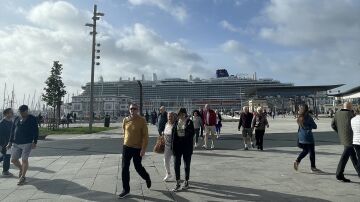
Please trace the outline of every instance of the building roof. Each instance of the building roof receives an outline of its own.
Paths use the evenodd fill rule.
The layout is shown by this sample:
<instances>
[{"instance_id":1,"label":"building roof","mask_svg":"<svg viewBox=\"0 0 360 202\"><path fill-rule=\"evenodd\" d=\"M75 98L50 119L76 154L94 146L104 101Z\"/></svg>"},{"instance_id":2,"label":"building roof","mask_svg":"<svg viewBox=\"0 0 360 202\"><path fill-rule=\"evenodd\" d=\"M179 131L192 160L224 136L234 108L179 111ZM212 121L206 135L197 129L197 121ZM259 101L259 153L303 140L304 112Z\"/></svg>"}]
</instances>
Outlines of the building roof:
<instances>
[{"instance_id":1,"label":"building roof","mask_svg":"<svg viewBox=\"0 0 360 202\"><path fill-rule=\"evenodd\" d=\"M335 94L331 94L331 96L340 97L348 96L356 93L360 93L360 86L356 86L358 87L355 87L343 92Z\"/></svg>"},{"instance_id":2,"label":"building roof","mask_svg":"<svg viewBox=\"0 0 360 202\"><path fill-rule=\"evenodd\" d=\"M307 96L315 93L316 92L322 92L337 88L344 85L345 84L339 84L335 85L323 85L303 86L288 86L268 87L255 87L250 90L250 94L252 95L269 96L274 96L278 95L283 96Z\"/></svg>"}]
</instances>

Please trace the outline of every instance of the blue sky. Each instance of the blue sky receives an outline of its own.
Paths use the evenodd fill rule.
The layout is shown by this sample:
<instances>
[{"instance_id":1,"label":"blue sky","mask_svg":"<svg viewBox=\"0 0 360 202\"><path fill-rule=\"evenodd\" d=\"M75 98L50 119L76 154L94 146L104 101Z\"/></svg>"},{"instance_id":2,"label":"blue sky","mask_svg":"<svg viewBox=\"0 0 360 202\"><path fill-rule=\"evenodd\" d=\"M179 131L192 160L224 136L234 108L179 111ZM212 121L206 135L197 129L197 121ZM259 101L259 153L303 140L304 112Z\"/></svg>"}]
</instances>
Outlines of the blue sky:
<instances>
[{"instance_id":1,"label":"blue sky","mask_svg":"<svg viewBox=\"0 0 360 202\"><path fill-rule=\"evenodd\" d=\"M216 68L226 68L232 75L243 73L250 75L256 72L259 77L273 78L285 82L291 82L297 85L332 84L347 83L347 88L359 85L360 61L360 1L352 0L315 0L186 0L182 1L168 0L107 0L85 1L76 0L60 1L19 0L6 1L0 0L4 7L0 23L0 58L2 62L0 74L0 86L6 82L10 86L15 83L17 95L36 91L39 95L53 60L60 60L64 65L63 77L68 90L71 94L80 91L80 86L89 81L90 53L91 39L88 28L82 25L90 21L93 4L97 3L99 11L104 12L105 16L99 22L99 33L98 40L101 44L101 65L96 68L96 77L103 76L105 80L117 80L121 77L125 79L132 77L140 78L143 73L147 79L151 79L152 73L157 73L159 78L177 77L188 78L189 74L202 78L214 77Z\"/></svg>"}]
</instances>

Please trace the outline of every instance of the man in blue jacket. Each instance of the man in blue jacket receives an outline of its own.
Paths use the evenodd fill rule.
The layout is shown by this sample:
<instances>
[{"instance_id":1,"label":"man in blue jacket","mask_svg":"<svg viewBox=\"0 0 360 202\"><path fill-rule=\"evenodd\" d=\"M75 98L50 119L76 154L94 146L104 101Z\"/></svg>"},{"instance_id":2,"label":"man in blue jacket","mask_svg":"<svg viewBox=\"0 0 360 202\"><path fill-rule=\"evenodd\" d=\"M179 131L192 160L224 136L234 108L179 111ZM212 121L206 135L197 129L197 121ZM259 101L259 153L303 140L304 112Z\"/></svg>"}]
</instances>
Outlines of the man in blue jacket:
<instances>
[{"instance_id":1,"label":"man in blue jacket","mask_svg":"<svg viewBox=\"0 0 360 202\"><path fill-rule=\"evenodd\" d=\"M9 151L7 151L6 147L8 143L10 138L11 130L13 122L12 123L13 112L11 108L8 108L3 111L4 118L0 121L0 151L2 155L0 161L3 161L3 168L2 175L5 176L11 176L11 173L9 172L10 164L10 156Z\"/></svg>"},{"instance_id":2,"label":"man in blue jacket","mask_svg":"<svg viewBox=\"0 0 360 202\"><path fill-rule=\"evenodd\" d=\"M30 155L32 149L35 149L37 143L39 131L36 117L28 113L28 106L23 105L19 107L20 116L15 119L12 129L9 143L7 147L9 150L10 146L12 150L11 158L11 162L20 170L19 175L19 180L18 185L23 185L26 181L26 173L28 169L29 165L28 159ZM22 159L22 163L18 160L21 158Z\"/></svg>"}]
</instances>

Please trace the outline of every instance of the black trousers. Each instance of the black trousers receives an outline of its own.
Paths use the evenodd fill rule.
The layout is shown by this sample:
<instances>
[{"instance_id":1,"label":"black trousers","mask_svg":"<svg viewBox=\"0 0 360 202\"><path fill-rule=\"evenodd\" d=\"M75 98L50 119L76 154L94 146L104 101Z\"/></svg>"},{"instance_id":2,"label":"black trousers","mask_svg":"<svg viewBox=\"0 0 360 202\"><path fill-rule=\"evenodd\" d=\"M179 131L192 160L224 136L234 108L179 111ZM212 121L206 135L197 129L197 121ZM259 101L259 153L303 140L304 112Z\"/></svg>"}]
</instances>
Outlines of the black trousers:
<instances>
[{"instance_id":1,"label":"black trousers","mask_svg":"<svg viewBox=\"0 0 360 202\"><path fill-rule=\"evenodd\" d=\"M360 145L353 145L356 153L357 159L358 167L360 170ZM359 176L360 178L360 175Z\"/></svg>"},{"instance_id":2,"label":"black trousers","mask_svg":"<svg viewBox=\"0 0 360 202\"><path fill-rule=\"evenodd\" d=\"M198 140L200 132L200 128L196 128L198 129L194 129L195 133L195 142L198 143Z\"/></svg>"},{"instance_id":3,"label":"black trousers","mask_svg":"<svg viewBox=\"0 0 360 202\"><path fill-rule=\"evenodd\" d=\"M6 154L6 146L1 146L0 144L0 152L1 152L3 156L2 155L3 167L3 172L5 172L9 171L10 165L10 159L11 155L10 154Z\"/></svg>"},{"instance_id":4,"label":"black trousers","mask_svg":"<svg viewBox=\"0 0 360 202\"><path fill-rule=\"evenodd\" d=\"M265 130L255 130L256 146L257 144L258 148L262 150L263 148L263 139L265 132Z\"/></svg>"},{"instance_id":5,"label":"black trousers","mask_svg":"<svg viewBox=\"0 0 360 202\"><path fill-rule=\"evenodd\" d=\"M315 161L315 145L313 144L302 144L303 146L303 150L299 155L297 159L297 162L300 163L303 158L309 153L310 153L310 160L311 166L312 168L316 168Z\"/></svg>"},{"instance_id":6,"label":"black trousers","mask_svg":"<svg viewBox=\"0 0 360 202\"><path fill-rule=\"evenodd\" d=\"M339 178L344 177L344 171L347 163L350 157L351 160L356 171L357 171L358 175L360 175L360 173L357 156L356 155L354 147L352 145L350 146L344 146L344 150L341 156L337 169L336 173L336 177Z\"/></svg>"},{"instance_id":7,"label":"black trousers","mask_svg":"<svg viewBox=\"0 0 360 202\"><path fill-rule=\"evenodd\" d=\"M190 174L190 170L191 158L192 154L186 153L177 153L179 154L175 154L174 159L174 167L176 178L176 180L180 180L180 174L181 158L183 157L184 162L185 166L184 165L185 173L185 180L188 181L189 179Z\"/></svg>"},{"instance_id":8,"label":"black trousers","mask_svg":"<svg viewBox=\"0 0 360 202\"><path fill-rule=\"evenodd\" d=\"M129 169L131 160L133 157L133 162L135 169L140 176L145 180L150 180L150 176L142 165L141 160L142 162L142 156L141 158L140 153L141 149L133 148L124 145L123 147L122 166L122 179L123 187L124 191L130 191L130 184L129 186L130 178L130 173Z\"/></svg>"}]
</instances>

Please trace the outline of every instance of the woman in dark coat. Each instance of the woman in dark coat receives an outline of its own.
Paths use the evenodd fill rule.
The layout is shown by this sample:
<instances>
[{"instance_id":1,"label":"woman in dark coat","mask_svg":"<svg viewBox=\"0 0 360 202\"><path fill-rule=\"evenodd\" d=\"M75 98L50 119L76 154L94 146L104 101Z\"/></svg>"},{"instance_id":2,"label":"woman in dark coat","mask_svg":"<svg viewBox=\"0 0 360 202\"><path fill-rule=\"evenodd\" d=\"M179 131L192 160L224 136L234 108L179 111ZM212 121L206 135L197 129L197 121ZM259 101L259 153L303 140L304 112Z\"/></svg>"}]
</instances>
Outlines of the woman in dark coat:
<instances>
[{"instance_id":1,"label":"woman in dark coat","mask_svg":"<svg viewBox=\"0 0 360 202\"><path fill-rule=\"evenodd\" d=\"M174 166L176 178L176 186L172 191L179 191L182 189L185 190L189 188L190 164L193 151L193 140L195 132L194 131L194 126L192 121L187 115L186 108L180 108L178 115L178 120L176 121L172 130L172 141L173 139L172 148L174 156ZM180 175L181 157L184 161L185 175L185 180L183 185L181 189L180 182L181 183L180 179Z\"/></svg>"}]
</instances>

